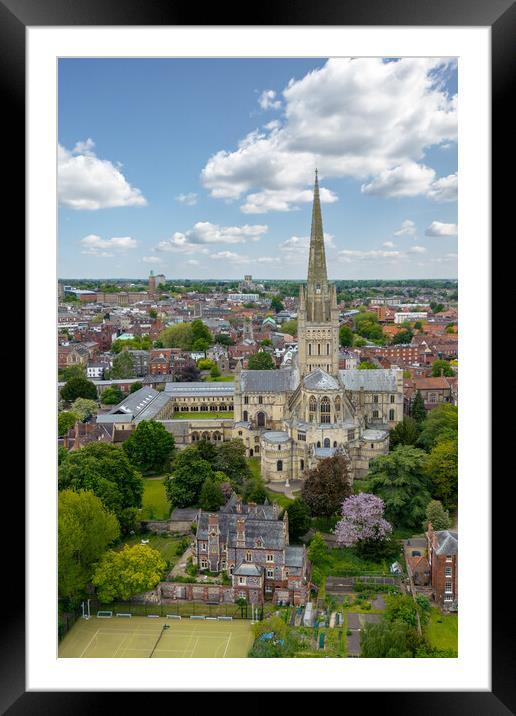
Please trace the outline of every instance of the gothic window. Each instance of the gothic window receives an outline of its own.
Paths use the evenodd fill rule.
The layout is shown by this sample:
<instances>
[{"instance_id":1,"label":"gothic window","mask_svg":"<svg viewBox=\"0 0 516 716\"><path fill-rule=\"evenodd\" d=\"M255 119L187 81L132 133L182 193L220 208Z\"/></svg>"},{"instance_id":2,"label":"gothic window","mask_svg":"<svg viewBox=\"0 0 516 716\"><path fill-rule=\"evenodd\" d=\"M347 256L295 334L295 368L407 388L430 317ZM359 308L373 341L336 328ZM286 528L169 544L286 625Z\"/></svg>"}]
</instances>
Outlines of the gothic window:
<instances>
[{"instance_id":1,"label":"gothic window","mask_svg":"<svg viewBox=\"0 0 516 716\"><path fill-rule=\"evenodd\" d=\"M244 396L244 403L245 405L249 404L249 398L248 396Z\"/></svg>"},{"instance_id":2,"label":"gothic window","mask_svg":"<svg viewBox=\"0 0 516 716\"><path fill-rule=\"evenodd\" d=\"M378 410L373 410L372 415L373 418L378 418L379 415Z\"/></svg>"},{"instance_id":3,"label":"gothic window","mask_svg":"<svg viewBox=\"0 0 516 716\"><path fill-rule=\"evenodd\" d=\"M263 404L263 397L260 395L258 398L258 402L259 404Z\"/></svg>"},{"instance_id":4,"label":"gothic window","mask_svg":"<svg viewBox=\"0 0 516 716\"><path fill-rule=\"evenodd\" d=\"M328 342L326 345L326 355L329 355L330 353L330 345Z\"/></svg>"},{"instance_id":5,"label":"gothic window","mask_svg":"<svg viewBox=\"0 0 516 716\"><path fill-rule=\"evenodd\" d=\"M257 417L257 423L258 427L265 427L265 413L261 412L259 412L256 417Z\"/></svg>"},{"instance_id":6,"label":"gothic window","mask_svg":"<svg viewBox=\"0 0 516 716\"><path fill-rule=\"evenodd\" d=\"M378 403L378 395L374 395L373 398L373 403Z\"/></svg>"},{"instance_id":7,"label":"gothic window","mask_svg":"<svg viewBox=\"0 0 516 716\"><path fill-rule=\"evenodd\" d=\"M390 411L389 409L389 420L392 421L395 419L395 412L392 408Z\"/></svg>"},{"instance_id":8,"label":"gothic window","mask_svg":"<svg viewBox=\"0 0 516 716\"><path fill-rule=\"evenodd\" d=\"M320 448L321 446L321 442L319 441L317 441L317 448Z\"/></svg>"},{"instance_id":9,"label":"gothic window","mask_svg":"<svg viewBox=\"0 0 516 716\"><path fill-rule=\"evenodd\" d=\"M274 555L271 553L266 555L266 562L274 562Z\"/></svg>"},{"instance_id":10,"label":"gothic window","mask_svg":"<svg viewBox=\"0 0 516 716\"><path fill-rule=\"evenodd\" d=\"M317 409L317 404L316 400L314 396L311 396L309 402L309 410L311 413L315 413Z\"/></svg>"},{"instance_id":11,"label":"gothic window","mask_svg":"<svg viewBox=\"0 0 516 716\"><path fill-rule=\"evenodd\" d=\"M335 399L335 411L336 413L340 413L341 407L341 400L339 396L338 395Z\"/></svg>"},{"instance_id":12,"label":"gothic window","mask_svg":"<svg viewBox=\"0 0 516 716\"><path fill-rule=\"evenodd\" d=\"M277 463L277 471L279 472L283 470L283 462L282 460L278 460Z\"/></svg>"},{"instance_id":13,"label":"gothic window","mask_svg":"<svg viewBox=\"0 0 516 716\"><path fill-rule=\"evenodd\" d=\"M330 413L330 402L329 398L325 396L325 397L322 398L320 407L321 413Z\"/></svg>"},{"instance_id":14,"label":"gothic window","mask_svg":"<svg viewBox=\"0 0 516 716\"><path fill-rule=\"evenodd\" d=\"M300 462L300 469L303 470L304 470L304 459L301 459Z\"/></svg>"},{"instance_id":15,"label":"gothic window","mask_svg":"<svg viewBox=\"0 0 516 716\"><path fill-rule=\"evenodd\" d=\"M310 342L308 345L308 355L311 356L312 354L312 345Z\"/></svg>"},{"instance_id":16,"label":"gothic window","mask_svg":"<svg viewBox=\"0 0 516 716\"><path fill-rule=\"evenodd\" d=\"M252 560L252 554L249 550L247 553L246 551L246 560L247 562L251 562Z\"/></svg>"},{"instance_id":17,"label":"gothic window","mask_svg":"<svg viewBox=\"0 0 516 716\"><path fill-rule=\"evenodd\" d=\"M318 355L322 354L321 353L321 346L319 342L317 345L318 351Z\"/></svg>"},{"instance_id":18,"label":"gothic window","mask_svg":"<svg viewBox=\"0 0 516 716\"><path fill-rule=\"evenodd\" d=\"M335 449L337 446L337 441L334 441L333 446Z\"/></svg>"},{"instance_id":19,"label":"gothic window","mask_svg":"<svg viewBox=\"0 0 516 716\"><path fill-rule=\"evenodd\" d=\"M330 440L329 438L325 438L324 441L324 448L330 448Z\"/></svg>"},{"instance_id":20,"label":"gothic window","mask_svg":"<svg viewBox=\"0 0 516 716\"><path fill-rule=\"evenodd\" d=\"M390 395L390 402L393 403L395 402L395 397L394 395Z\"/></svg>"},{"instance_id":21,"label":"gothic window","mask_svg":"<svg viewBox=\"0 0 516 716\"><path fill-rule=\"evenodd\" d=\"M243 414L243 419L244 421L248 421L248 411L244 411Z\"/></svg>"}]
</instances>

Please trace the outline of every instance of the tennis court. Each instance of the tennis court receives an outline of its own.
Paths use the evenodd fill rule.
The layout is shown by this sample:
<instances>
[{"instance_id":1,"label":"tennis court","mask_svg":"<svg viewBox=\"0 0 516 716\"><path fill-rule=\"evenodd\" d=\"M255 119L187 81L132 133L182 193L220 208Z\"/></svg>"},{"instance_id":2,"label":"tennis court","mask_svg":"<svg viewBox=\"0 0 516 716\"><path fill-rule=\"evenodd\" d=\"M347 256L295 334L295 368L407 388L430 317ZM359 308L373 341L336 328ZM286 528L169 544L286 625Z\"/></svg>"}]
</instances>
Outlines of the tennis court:
<instances>
[{"instance_id":1,"label":"tennis court","mask_svg":"<svg viewBox=\"0 0 516 716\"><path fill-rule=\"evenodd\" d=\"M249 621L245 620L228 621L184 618L180 620L163 617L119 617L103 618L92 616L89 620L79 619L60 644L58 654L62 658L245 658L253 642L253 635Z\"/></svg>"}]
</instances>

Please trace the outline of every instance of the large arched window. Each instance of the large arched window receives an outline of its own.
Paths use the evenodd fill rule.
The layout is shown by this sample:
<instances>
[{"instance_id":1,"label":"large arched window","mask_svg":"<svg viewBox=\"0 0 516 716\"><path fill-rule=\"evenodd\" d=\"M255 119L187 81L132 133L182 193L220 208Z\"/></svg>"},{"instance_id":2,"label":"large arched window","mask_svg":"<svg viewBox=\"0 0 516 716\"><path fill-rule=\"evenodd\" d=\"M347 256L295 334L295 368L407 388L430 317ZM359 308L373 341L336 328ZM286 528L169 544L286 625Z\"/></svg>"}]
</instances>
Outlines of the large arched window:
<instances>
[{"instance_id":1,"label":"large arched window","mask_svg":"<svg viewBox=\"0 0 516 716\"><path fill-rule=\"evenodd\" d=\"M330 416L331 406L329 398L326 396L324 396L321 401L320 407L321 417L321 423L330 423Z\"/></svg>"},{"instance_id":2,"label":"large arched window","mask_svg":"<svg viewBox=\"0 0 516 716\"><path fill-rule=\"evenodd\" d=\"M256 417L257 419L257 423L258 427L265 427L266 422L266 418L265 413L261 412L259 412Z\"/></svg>"},{"instance_id":3,"label":"large arched window","mask_svg":"<svg viewBox=\"0 0 516 716\"><path fill-rule=\"evenodd\" d=\"M330 448L330 440L329 438L325 438L324 441L324 448Z\"/></svg>"},{"instance_id":4,"label":"large arched window","mask_svg":"<svg viewBox=\"0 0 516 716\"><path fill-rule=\"evenodd\" d=\"M341 409L341 401L340 396L337 396L335 399L335 411L338 415L340 413Z\"/></svg>"},{"instance_id":5,"label":"large arched window","mask_svg":"<svg viewBox=\"0 0 516 716\"><path fill-rule=\"evenodd\" d=\"M309 410L311 413L315 413L317 409L317 404L316 400L314 396L311 396L309 402Z\"/></svg>"},{"instance_id":6,"label":"large arched window","mask_svg":"<svg viewBox=\"0 0 516 716\"><path fill-rule=\"evenodd\" d=\"M243 414L243 421L246 422L248 421L248 411L244 411Z\"/></svg>"}]
</instances>

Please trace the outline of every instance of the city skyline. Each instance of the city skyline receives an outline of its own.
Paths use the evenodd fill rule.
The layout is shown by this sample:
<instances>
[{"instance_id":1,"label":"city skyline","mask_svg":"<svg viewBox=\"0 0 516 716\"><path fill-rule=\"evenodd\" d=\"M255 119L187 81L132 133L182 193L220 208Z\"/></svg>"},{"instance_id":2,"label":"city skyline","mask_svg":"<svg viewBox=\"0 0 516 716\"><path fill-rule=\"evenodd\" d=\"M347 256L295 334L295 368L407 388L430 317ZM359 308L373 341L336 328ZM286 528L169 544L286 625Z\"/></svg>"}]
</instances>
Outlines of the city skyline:
<instances>
[{"instance_id":1,"label":"city skyline","mask_svg":"<svg viewBox=\"0 0 516 716\"><path fill-rule=\"evenodd\" d=\"M457 279L457 151L456 136L457 68L454 60L422 59L269 59L268 60L68 59L59 61L59 276L145 279L151 269L172 279L235 280L250 272L255 278L301 280L307 267L311 193L315 168L319 169L330 280Z\"/></svg>"}]
</instances>

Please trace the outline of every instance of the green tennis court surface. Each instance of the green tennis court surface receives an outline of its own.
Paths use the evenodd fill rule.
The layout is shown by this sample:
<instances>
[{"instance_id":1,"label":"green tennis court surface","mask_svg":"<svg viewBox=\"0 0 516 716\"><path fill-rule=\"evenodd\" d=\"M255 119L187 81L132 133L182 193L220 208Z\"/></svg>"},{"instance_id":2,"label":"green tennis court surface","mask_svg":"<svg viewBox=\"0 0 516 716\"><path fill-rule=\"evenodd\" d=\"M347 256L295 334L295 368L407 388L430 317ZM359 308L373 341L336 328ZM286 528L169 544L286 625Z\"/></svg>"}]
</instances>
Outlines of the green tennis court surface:
<instances>
[{"instance_id":1,"label":"green tennis court surface","mask_svg":"<svg viewBox=\"0 0 516 716\"><path fill-rule=\"evenodd\" d=\"M152 658L245 658L253 640L250 622L245 620L225 621L198 620L139 617L126 618L122 617L102 618L92 616L90 620L79 619L60 644L58 654L60 658L149 658L152 653ZM170 628L163 630L165 624Z\"/></svg>"}]
</instances>

